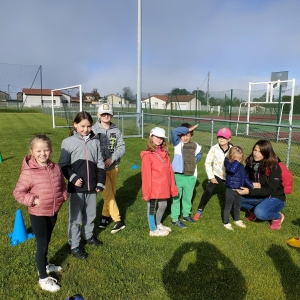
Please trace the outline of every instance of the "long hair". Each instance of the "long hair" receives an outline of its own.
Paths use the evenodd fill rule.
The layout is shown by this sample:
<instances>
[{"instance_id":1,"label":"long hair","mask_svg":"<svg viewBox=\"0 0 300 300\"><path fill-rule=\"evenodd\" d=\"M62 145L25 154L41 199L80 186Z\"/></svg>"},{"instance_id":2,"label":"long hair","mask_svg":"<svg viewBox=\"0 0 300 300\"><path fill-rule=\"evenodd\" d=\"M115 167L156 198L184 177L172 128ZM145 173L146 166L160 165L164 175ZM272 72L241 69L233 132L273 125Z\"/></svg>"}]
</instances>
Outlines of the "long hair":
<instances>
[{"instance_id":1,"label":"long hair","mask_svg":"<svg viewBox=\"0 0 300 300\"><path fill-rule=\"evenodd\" d=\"M93 122L93 119L89 113L85 111L82 111L78 113L75 118L73 122L73 124L75 123L77 124L81 122L83 120L88 120L92 126ZM72 136L75 129L74 124L73 127L70 132L69 135L70 136Z\"/></svg>"},{"instance_id":2,"label":"long hair","mask_svg":"<svg viewBox=\"0 0 300 300\"><path fill-rule=\"evenodd\" d=\"M148 142L146 150L147 151L155 152L157 147L153 142L152 140L152 136L149 136ZM165 140L166 139L163 139L163 143L160 145L162 148L162 150L166 152L168 157L170 155L168 150L168 146Z\"/></svg>"},{"instance_id":3,"label":"long hair","mask_svg":"<svg viewBox=\"0 0 300 300\"><path fill-rule=\"evenodd\" d=\"M265 173L265 170L277 165L278 165L278 158L273 149L271 142L267 140L258 140L253 147L252 152L247 158L246 161L247 166L251 167L253 162L254 162L253 152L256 146L258 146L263 157L262 161L260 163L260 173Z\"/></svg>"},{"instance_id":4,"label":"long hair","mask_svg":"<svg viewBox=\"0 0 300 300\"><path fill-rule=\"evenodd\" d=\"M40 140L46 143L49 148L52 154L52 143L50 139L47 135L43 134L37 134L31 139L30 144L30 150L32 150L34 146L34 144Z\"/></svg>"},{"instance_id":5,"label":"long hair","mask_svg":"<svg viewBox=\"0 0 300 300\"><path fill-rule=\"evenodd\" d=\"M228 159L231 163L232 162L234 161L237 154L239 154L241 158L241 161L240 161L243 165L244 161L244 153L241 147L239 146L232 146L229 151L228 154Z\"/></svg>"}]
</instances>

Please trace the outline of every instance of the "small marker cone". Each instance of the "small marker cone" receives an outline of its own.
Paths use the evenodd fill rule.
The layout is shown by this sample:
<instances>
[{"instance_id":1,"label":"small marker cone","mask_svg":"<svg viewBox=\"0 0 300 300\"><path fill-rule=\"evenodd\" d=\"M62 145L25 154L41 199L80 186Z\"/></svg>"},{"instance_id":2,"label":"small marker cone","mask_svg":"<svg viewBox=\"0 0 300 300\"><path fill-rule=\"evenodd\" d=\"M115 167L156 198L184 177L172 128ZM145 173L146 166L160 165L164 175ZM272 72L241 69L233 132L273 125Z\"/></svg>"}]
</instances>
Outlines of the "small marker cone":
<instances>
[{"instance_id":1,"label":"small marker cone","mask_svg":"<svg viewBox=\"0 0 300 300\"><path fill-rule=\"evenodd\" d=\"M0 163L4 162L3 161L3 158L1 152L0 153Z\"/></svg>"},{"instance_id":2,"label":"small marker cone","mask_svg":"<svg viewBox=\"0 0 300 300\"><path fill-rule=\"evenodd\" d=\"M134 164L132 167L132 169L138 169L139 168L138 165Z\"/></svg>"},{"instance_id":3,"label":"small marker cone","mask_svg":"<svg viewBox=\"0 0 300 300\"><path fill-rule=\"evenodd\" d=\"M12 232L7 235L10 237L11 241L11 246L14 246L20 243L25 241L30 238L32 238L35 236L32 234L27 234L21 210L19 208L16 212L16 217L15 219L13 232Z\"/></svg>"}]
</instances>

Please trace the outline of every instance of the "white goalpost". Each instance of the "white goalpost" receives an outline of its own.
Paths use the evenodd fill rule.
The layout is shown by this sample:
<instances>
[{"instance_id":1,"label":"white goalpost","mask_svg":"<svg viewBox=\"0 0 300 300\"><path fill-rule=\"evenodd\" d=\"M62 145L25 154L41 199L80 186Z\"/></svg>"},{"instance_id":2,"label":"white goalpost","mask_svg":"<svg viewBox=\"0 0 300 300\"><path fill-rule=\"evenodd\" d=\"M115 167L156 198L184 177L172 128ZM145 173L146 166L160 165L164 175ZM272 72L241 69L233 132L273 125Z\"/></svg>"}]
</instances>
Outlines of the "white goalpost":
<instances>
[{"instance_id":1,"label":"white goalpost","mask_svg":"<svg viewBox=\"0 0 300 300\"><path fill-rule=\"evenodd\" d=\"M289 124L292 125L293 106L294 102L295 84L295 79L290 80L281 80L265 82L249 82L248 101L240 104L239 108L238 117L239 122L242 110L242 105L246 106L247 115L246 113L248 123L250 121L251 109L251 105L256 105L255 106L264 108L264 114L266 110L266 107L270 107L269 110L273 109L276 104L280 109L280 113L278 119L278 124L280 125L282 120L282 116L284 105L290 105L288 120ZM274 89L277 88L279 89L283 82L286 86L289 81L292 85L291 92L291 101L273 101ZM266 97L265 101L253 101L252 90L252 85L258 85L260 84L266 85ZM246 125L246 132L238 133L238 127L239 123L237 123L236 128L236 135L240 134L244 134L249 135L249 124ZM278 127L277 134L277 141L279 136L280 127ZM253 108L256 110L256 107Z\"/></svg>"},{"instance_id":2,"label":"white goalpost","mask_svg":"<svg viewBox=\"0 0 300 300\"><path fill-rule=\"evenodd\" d=\"M82 86L80 85L77 85L73 86L56 89L51 90L51 96L52 116L53 128L62 127L69 127L69 125L57 125L55 121L55 116L59 116L64 119L69 119L69 115L73 112L70 110L72 106L71 102L74 101L78 101L79 103L79 111L82 111ZM76 111L77 115L78 111Z\"/></svg>"}]
</instances>

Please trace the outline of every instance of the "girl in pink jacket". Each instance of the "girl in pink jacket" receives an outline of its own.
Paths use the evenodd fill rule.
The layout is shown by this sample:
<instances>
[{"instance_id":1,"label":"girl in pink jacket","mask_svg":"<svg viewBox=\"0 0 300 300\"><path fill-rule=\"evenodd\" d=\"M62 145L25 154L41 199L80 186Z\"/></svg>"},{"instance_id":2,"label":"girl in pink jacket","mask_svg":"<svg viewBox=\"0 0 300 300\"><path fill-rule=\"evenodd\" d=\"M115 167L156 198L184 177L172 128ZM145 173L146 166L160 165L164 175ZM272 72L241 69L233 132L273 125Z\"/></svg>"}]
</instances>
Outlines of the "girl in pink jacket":
<instances>
[{"instance_id":1,"label":"girl in pink jacket","mask_svg":"<svg viewBox=\"0 0 300 300\"><path fill-rule=\"evenodd\" d=\"M49 159L52 152L52 146L51 141L45 134L37 134L31 139L30 146L30 154L23 159L21 173L13 194L15 198L18 202L27 206L33 231L36 237L37 246L36 253L36 260L39 276L39 284L42 289L47 291L54 292L58 291L61 287L57 284L57 280L47 275L51 272L58 272L62 271L62 267L49 264L47 258L48 247L57 218L57 214L62 205L68 198L65 181L59 165L54 163Z\"/></svg>"},{"instance_id":2,"label":"girl in pink jacket","mask_svg":"<svg viewBox=\"0 0 300 300\"><path fill-rule=\"evenodd\" d=\"M170 157L165 140L165 130L159 127L155 127L150 132L148 144L146 151L142 151L140 154L142 161L142 188L143 200L147 201L147 213L150 230L150 236L167 236L172 229L160 223L167 206L167 201L171 196L173 197L178 195L178 190L176 186L172 166L170 161ZM156 216L156 223L154 219L154 213L157 201L158 205Z\"/></svg>"}]
</instances>

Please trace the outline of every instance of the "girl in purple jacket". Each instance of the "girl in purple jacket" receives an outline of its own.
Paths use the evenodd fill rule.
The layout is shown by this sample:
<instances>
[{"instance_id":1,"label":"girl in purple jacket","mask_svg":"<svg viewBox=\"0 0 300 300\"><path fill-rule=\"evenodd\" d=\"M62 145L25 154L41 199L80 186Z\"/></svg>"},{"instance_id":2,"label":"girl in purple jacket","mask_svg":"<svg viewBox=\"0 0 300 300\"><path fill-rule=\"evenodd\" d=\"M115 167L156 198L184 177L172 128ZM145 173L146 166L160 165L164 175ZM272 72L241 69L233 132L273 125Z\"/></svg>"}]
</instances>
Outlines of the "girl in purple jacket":
<instances>
[{"instance_id":1,"label":"girl in purple jacket","mask_svg":"<svg viewBox=\"0 0 300 300\"><path fill-rule=\"evenodd\" d=\"M252 182L248 179L244 165L242 164L244 161L244 153L241 147L237 146L232 146L229 151L228 156L224 159L224 164L226 171L226 178L225 182L226 188L226 200L224 212L224 227L229 230L234 230L232 226L229 222L229 218L232 207L234 208L234 224L242 228L246 227L242 220L240 220L240 212L242 196L237 193L236 189L240 189L240 187L246 186L251 189L253 188Z\"/></svg>"},{"instance_id":2,"label":"girl in purple jacket","mask_svg":"<svg viewBox=\"0 0 300 300\"><path fill-rule=\"evenodd\" d=\"M64 177L58 164L53 163L50 159L50 155L52 152L52 146L51 141L45 134L37 134L31 139L30 146L30 154L23 159L21 173L13 194L15 198L18 202L27 206L33 231L35 235L37 244L36 255L36 260L39 276L39 284L42 289L51 292L57 292L60 288L56 279L47 276L51 272L61 272L63 267L49 264L47 259L48 247L55 224L57 220L57 214L62 205L68 198Z\"/></svg>"}]
</instances>

